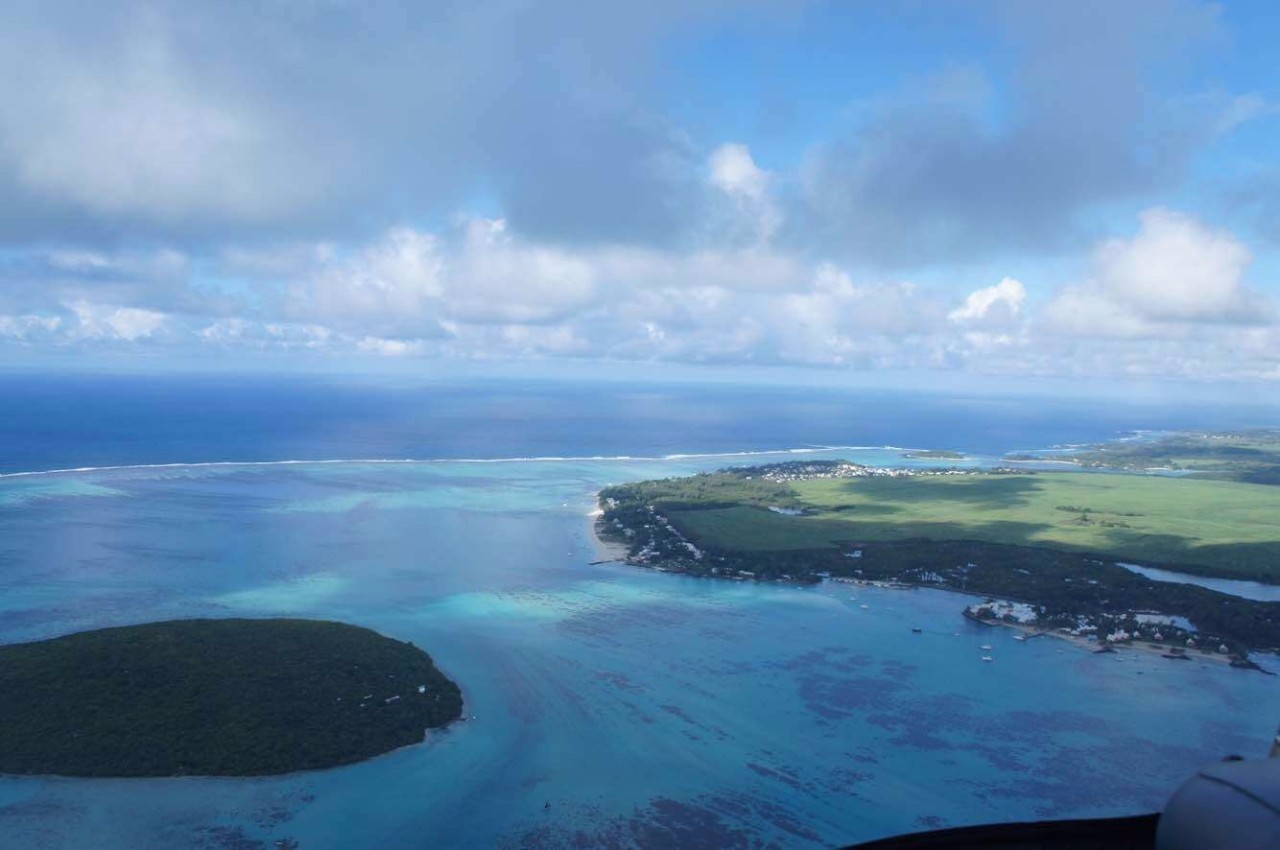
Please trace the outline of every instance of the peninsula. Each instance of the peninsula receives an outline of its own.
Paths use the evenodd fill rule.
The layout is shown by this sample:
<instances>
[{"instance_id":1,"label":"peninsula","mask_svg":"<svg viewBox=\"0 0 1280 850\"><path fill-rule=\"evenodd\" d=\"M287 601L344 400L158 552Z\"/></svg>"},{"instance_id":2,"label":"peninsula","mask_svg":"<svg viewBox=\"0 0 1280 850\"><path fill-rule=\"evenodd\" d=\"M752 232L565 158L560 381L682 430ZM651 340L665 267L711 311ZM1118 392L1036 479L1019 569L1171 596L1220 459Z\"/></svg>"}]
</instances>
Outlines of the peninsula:
<instances>
[{"instance_id":1,"label":"peninsula","mask_svg":"<svg viewBox=\"0 0 1280 850\"><path fill-rule=\"evenodd\" d=\"M82 632L39 642L0 646L0 773L130 777L189 775L250 776L325 768L359 761L423 740L426 730L459 719L462 706L461 691L416 647L355 626L335 622L293 619L203 619L170 621Z\"/></svg>"},{"instance_id":2,"label":"peninsula","mask_svg":"<svg viewBox=\"0 0 1280 850\"><path fill-rule=\"evenodd\" d=\"M1137 472L1164 471L1176 472L1202 478L1268 485L1280 485L1280 428L1255 428L1225 432L1141 432L1122 439L1063 450L1014 454L1006 457L1009 462L1046 461L1071 463L1084 468Z\"/></svg>"},{"instance_id":3,"label":"peninsula","mask_svg":"<svg viewBox=\"0 0 1280 850\"><path fill-rule=\"evenodd\" d=\"M739 581L861 581L947 589L1020 604L1015 610L998 604L974 608L981 615L1039 630L1092 636L1100 642L1140 641L1167 650L1207 651L1248 667L1248 651L1280 648L1280 603L1245 599L1190 584L1153 581L1119 564L1123 562L1218 577L1280 584L1280 488L1242 482L1140 475L939 468L874 468L844 461L806 461L727 469L688 477L613 486L600 492L599 537L627 546L627 563L669 571Z\"/></svg>"}]
</instances>

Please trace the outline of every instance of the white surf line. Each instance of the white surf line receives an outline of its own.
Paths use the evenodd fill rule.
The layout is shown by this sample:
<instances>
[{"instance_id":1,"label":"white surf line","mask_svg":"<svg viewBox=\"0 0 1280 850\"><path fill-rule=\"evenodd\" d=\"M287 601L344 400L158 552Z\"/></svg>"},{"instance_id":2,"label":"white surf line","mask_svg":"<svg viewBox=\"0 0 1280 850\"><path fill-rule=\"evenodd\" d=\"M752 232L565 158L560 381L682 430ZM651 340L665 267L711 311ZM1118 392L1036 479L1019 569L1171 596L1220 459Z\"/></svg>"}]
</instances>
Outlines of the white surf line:
<instances>
[{"instance_id":1,"label":"white surf line","mask_svg":"<svg viewBox=\"0 0 1280 850\"><path fill-rule=\"evenodd\" d=\"M296 459L265 461L220 461L111 465L0 473L0 479L64 475L119 471L218 468L245 468L300 465L405 465L534 463L559 462L657 462L686 460L804 454L814 454L835 451L901 450L894 447L882 446L816 446L803 448L726 452L672 454L659 456L600 455L594 456L537 456L494 458L446 458L402 459L380 458L318 459L314 460Z\"/></svg>"}]
</instances>

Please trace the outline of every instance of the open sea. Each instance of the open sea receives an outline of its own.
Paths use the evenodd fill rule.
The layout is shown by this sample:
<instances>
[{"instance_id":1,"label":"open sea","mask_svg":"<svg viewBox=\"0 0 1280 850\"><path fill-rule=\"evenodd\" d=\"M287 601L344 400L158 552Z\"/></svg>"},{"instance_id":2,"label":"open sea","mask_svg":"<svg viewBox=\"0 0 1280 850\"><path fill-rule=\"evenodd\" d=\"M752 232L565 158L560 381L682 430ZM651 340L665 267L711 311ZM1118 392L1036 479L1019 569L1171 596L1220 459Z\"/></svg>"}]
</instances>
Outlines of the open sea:
<instances>
[{"instance_id":1,"label":"open sea","mask_svg":"<svg viewBox=\"0 0 1280 850\"><path fill-rule=\"evenodd\" d=\"M908 464L897 447L961 449L990 464L1003 452L1106 439L1134 429L1221 428L1280 423L1277 406L1186 405L1177 400L1095 403L824 389L487 381L410 386L301 379L8 377L0 385L0 642L28 641L95 627L172 618L281 615L346 620L422 646L462 688L471 720L429 735L427 742L351 767L272 778L118 780L0 776L0 848L296 848L827 847L913 830L991 821L1116 815L1156 810L1197 766L1229 754L1264 755L1280 719L1280 679L1212 664L1175 664L1131 654L1097 656L1057 640L1014 641L1011 630L978 627L959 616L966 599L945 592L867 589L832 583L813 588L706 581L601 563L590 529L600 486L771 459L841 457L874 464Z\"/></svg>"}]
</instances>

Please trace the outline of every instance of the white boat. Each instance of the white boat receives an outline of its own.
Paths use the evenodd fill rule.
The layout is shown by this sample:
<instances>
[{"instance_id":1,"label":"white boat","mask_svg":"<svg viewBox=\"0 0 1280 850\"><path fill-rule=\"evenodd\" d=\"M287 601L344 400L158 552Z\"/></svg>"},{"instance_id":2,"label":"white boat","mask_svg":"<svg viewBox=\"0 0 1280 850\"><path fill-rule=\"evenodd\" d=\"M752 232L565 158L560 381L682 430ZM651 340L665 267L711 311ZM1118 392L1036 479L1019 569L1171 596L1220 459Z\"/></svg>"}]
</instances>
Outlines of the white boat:
<instances>
[{"instance_id":1,"label":"white boat","mask_svg":"<svg viewBox=\"0 0 1280 850\"><path fill-rule=\"evenodd\" d=\"M987 662L991 662L994 660L992 656L983 656L981 661Z\"/></svg>"},{"instance_id":2,"label":"white boat","mask_svg":"<svg viewBox=\"0 0 1280 850\"><path fill-rule=\"evenodd\" d=\"M983 651L990 651L994 648L990 645L985 645L985 644L980 647Z\"/></svg>"}]
</instances>

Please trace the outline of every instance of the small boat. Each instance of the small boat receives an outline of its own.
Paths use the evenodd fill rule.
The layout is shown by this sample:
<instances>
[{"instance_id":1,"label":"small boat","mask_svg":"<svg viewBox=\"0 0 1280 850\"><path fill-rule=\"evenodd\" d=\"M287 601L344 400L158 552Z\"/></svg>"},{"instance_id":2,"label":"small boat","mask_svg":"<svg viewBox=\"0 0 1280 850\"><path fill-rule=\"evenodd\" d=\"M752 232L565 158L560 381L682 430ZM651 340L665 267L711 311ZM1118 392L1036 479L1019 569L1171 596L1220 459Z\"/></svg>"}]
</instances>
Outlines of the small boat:
<instances>
[{"instance_id":1,"label":"small boat","mask_svg":"<svg viewBox=\"0 0 1280 850\"><path fill-rule=\"evenodd\" d=\"M866 604L862 604L861 603L860 608L864 609L868 609L870 607Z\"/></svg>"},{"instance_id":2,"label":"small boat","mask_svg":"<svg viewBox=\"0 0 1280 850\"><path fill-rule=\"evenodd\" d=\"M920 627L913 627L912 629L912 633L918 634L922 633L922 628Z\"/></svg>"},{"instance_id":3,"label":"small boat","mask_svg":"<svg viewBox=\"0 0 1280 850\"><path fill-rule=\"evenodd\" d=\"M983 644L980 648L981 649L985 651L990 651L994 648L990 645Z\"/></svg>"},{"instance_id":4,"label":"small boat","mask_svg":"<svg viewBox=\"0 0 1280 850\"><path fill-rule=\"evenodd\" d=\"M989 656L984 656L982 657L982 661L987 662L991 662L994 660L993 657L988 655Z\"/></svg>"},{"instance_id":5,"label":"small boat","mask_svg":"<svg viewBox=\"0 0 1280 850\"><path fill-rule=\"evenodd\" d=\"M1015 635L1014 640L1020 641L1024 641L1026 640L1026 636L1024 635Z\"/></svg>"}]
</instances>

